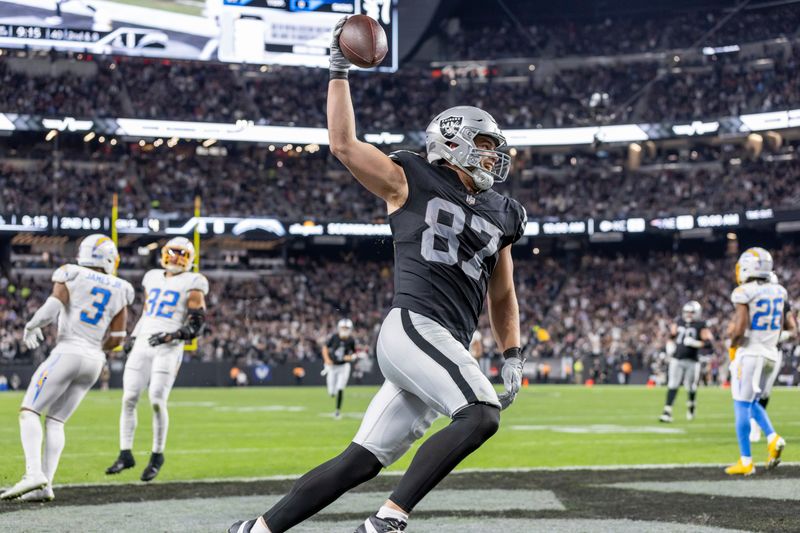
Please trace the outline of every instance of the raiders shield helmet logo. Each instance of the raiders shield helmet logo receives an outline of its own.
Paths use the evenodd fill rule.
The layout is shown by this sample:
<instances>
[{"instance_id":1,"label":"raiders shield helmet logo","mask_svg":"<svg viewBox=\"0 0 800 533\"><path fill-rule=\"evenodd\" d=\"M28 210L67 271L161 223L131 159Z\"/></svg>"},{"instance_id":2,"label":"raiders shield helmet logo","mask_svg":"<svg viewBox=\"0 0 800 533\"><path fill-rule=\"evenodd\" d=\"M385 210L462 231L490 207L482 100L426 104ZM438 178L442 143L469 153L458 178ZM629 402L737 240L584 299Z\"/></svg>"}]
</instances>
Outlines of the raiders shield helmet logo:
<instances>
[{"instance_id":1,"label":"raiders shield helmet logo","mask_svg":"<svg viewBox=\"0 0 800 533\"><path fill-rule=\"evenodd\" d=\"M452 116L442 119L440 122L440 130L442 135L447 139L452 139L457 134L460 129L462 122L463 117L459 116Z\"/></svg>"}]
</instances>

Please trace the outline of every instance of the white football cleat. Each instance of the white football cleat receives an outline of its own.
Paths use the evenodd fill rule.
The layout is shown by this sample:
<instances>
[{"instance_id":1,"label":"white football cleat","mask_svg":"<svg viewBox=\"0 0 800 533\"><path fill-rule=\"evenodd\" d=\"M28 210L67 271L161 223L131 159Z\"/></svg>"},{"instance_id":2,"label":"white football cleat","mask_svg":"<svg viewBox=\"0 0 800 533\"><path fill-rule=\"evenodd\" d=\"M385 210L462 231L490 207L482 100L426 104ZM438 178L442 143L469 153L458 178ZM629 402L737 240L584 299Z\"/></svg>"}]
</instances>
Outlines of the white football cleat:
<instances>
[{"instance_id":1,"label":"white football cleat","mask_svg":"<svg viewBox=\"0 0 800 533\"><path fill-rule=\"evenodd\" d=\"M48 485L41 489L31 491L23 495L19 499L19 501L30 502L32 503L37 502L48 502L54 500L54 494L52 486Z\"/></svg>"},{"instance_id":2,"label":"white football cleat","mask_svg":"<svg viewBox=\"0 0 800 533\"><path fill-rule=\"evenodd\" d=\"M0 494L0 499L6 500L9 499L13 499L35 490L40 489L48 485L49 481L43 473L40 472L35 474L26 474L17 484Z\"/></svg>"},{"instance_id":3,"label":"white football cleat","mask_svg":"<svg viewBox=\"0 0 800 533\"><path fill-rule=\"evenodd\" d=\"M695 416L693 412L689 411L687 411L686 416L687 421L691 421L694 420Z\"/></svg>"},{"instance_id":4,"label":"white football cleat","mask_svg":"<svg viewBox=\"0 0 800 533\"><path fill-rule=\"evenodd\" d=\"M751 427L751 431L749 437L750 442L758 442L762 439L762 434L761 429L757 422L753 419L750 420Z\"/></svg>"}]
</instances>

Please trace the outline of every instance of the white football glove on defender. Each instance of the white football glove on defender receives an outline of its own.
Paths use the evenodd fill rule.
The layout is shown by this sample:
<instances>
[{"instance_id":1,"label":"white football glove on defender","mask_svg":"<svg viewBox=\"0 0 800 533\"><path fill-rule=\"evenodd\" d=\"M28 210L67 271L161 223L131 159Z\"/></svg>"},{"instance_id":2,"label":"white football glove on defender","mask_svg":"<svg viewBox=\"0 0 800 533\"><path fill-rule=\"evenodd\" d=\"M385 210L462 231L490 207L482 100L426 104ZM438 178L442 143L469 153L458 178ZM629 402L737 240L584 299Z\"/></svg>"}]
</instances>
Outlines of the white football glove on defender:
<instances>
[{"instance_id":1,"label":"white football glove on defender","mask_svg":"<svg viewBox=\"0 0 800 533\"><path fill-rule=\"evenodd\" d=\"M333 365L329 364L325 364L323 369L320 373L321 376L327 376L328 374L331 370Z\"/></svg>"},{"instance_id":2,"label":"white football glove on defender","mask_svg":"<svg viewBox=\"0 0 800 533\"><path fill-rule=\"evenodd\" d=\"M36 349L41 343L44 339L43 333L40 327L36 327L30 328L28 323L26 325L23 332L23 341L27 348L30 350Z\"/></svg>"},{"instance_id":3,"label":"white football glove on defender","mask_svg":"<svg viewBox=\"0 0 800 533\"><path fill-rule=\"evenodd\" d=\"M521 354L520 348L516 347L508 349L504 352L505 362L501 370L501 374L506 392L498 395L501 406L501 411L510 406L514 401L516 396L520 389L522 381L522 375L525 359Z\"/></svg>"},{"instance_id":4,"label":"white football glove on defender","mask_svg":"<svg viewBox=\"0 0 800 533\"><path fill-rule=\"evenodd\" d=\"M346 79L348 71L352 65L350 61L344 57L341 51L339 43L339 38L343 27L348 17L342 17L336 24L332 33L332 41L330 47L330 69L331 79Z\"/></svg>"}]
</instances>

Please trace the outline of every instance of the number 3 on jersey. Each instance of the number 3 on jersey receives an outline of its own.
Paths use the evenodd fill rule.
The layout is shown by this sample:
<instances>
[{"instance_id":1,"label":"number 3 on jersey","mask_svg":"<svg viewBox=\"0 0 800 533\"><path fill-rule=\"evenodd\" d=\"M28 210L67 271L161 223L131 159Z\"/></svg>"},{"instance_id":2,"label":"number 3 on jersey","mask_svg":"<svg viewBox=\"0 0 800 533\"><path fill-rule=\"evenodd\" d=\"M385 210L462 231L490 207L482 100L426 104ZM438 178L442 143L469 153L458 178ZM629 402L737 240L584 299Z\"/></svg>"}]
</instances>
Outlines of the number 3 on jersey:
<instances>
[{"instance_id":1,"label":"number 3 on jersey","mask_svg":"<svg viewBox=\"0 0 800 533\"><path fill-rule=\"evenodd\" d=\"M180 296L178 292L169 290L164 292L159 304L158 300L161 295L161 289L155 288L150 291L149 295L150 297L147 302L147 316L152 316L155 311L155 316L165 318L171 318L174 313L176 305ZM173 308L167 312L164 307Z\"/></svg>"},{"instance_id":2,"label":"number 3 on jersey","mask_svg":"<svg viewBox=\"0 0 800 533\"><path fill-rule=\"evenodd\" d=\"M91 295L100 295L99 301L94 301L91 305L97 309L92 317L85 311L80 312L80 320L91 325L96 325L102 319L106 306L109 302L112 293L108 290L100 287L94 287L91 291Z\"/></svg>"},{"instance_id":3,"label":"number 3 on jersey","mask_svg":"<svg viewBox=\"0 0 800 533\"><path fill-rule=\"evenodd\" d=\"M427 205L425 220L428 226L422 235L421 255L428 261L437 262L452 265L458 263L459 235L463 232L466 218L465 212L460 206L440 198L434 198L429 201ZM473 214L469 225L477 234L486 233L490 235L490 241L471 258L465 261L461 261L461 269L471 278L479 280L482 272L481 263L483 259L497 252L503 231L484 219L477 215ZM447 250L439 250L435 248L436 237L446 240ZM452 221L449 225L439 221L441 212L448 213L452 217Z\"/></svg>"}]
</instances>

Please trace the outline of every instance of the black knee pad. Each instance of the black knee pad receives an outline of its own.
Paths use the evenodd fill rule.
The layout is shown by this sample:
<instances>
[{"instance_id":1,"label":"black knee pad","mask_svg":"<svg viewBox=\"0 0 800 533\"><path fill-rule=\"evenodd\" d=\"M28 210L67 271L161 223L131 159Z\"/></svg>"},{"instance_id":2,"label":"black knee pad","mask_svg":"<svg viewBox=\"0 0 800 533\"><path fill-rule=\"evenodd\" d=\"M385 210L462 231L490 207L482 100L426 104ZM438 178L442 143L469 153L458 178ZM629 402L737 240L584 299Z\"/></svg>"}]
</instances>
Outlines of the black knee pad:
<instances>
[{"instance_id":1,"label":"black knee pad","mask_svg":"<svg viewBox=\"0 0 800 533\"><path fill-rule=\"evenodd\" d=\"M500 416L500 409L494 406L486 404L476 403L465 407L453 416L453 423L457 423L464 426L471 436L470 438L475 440L475 445L480 445L496 433L499 428Z\"/></svg>"}]
</instances>

